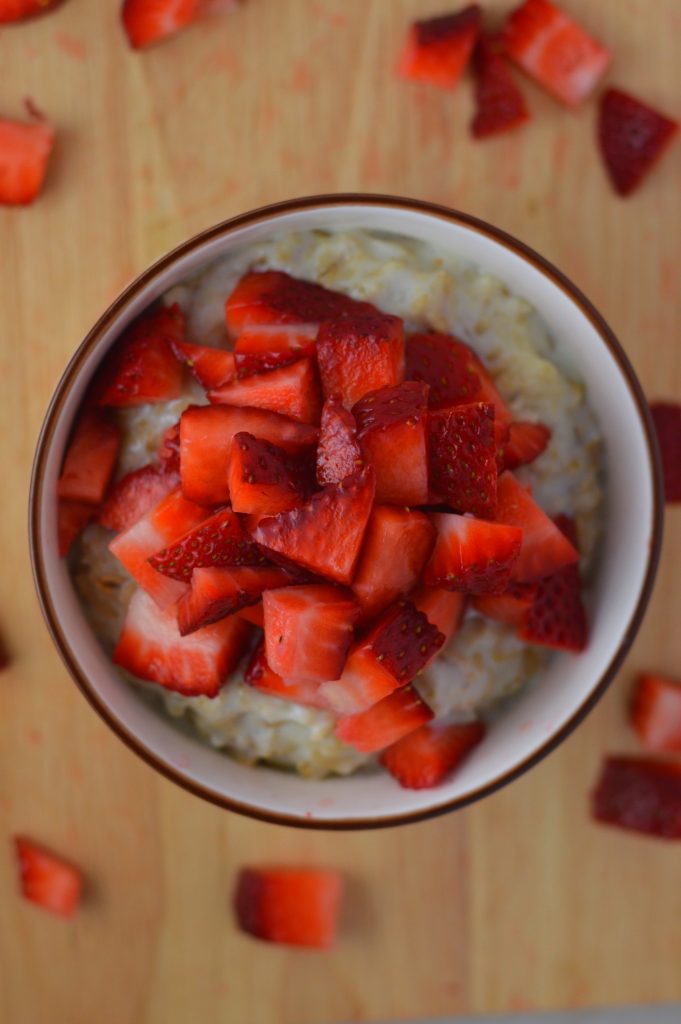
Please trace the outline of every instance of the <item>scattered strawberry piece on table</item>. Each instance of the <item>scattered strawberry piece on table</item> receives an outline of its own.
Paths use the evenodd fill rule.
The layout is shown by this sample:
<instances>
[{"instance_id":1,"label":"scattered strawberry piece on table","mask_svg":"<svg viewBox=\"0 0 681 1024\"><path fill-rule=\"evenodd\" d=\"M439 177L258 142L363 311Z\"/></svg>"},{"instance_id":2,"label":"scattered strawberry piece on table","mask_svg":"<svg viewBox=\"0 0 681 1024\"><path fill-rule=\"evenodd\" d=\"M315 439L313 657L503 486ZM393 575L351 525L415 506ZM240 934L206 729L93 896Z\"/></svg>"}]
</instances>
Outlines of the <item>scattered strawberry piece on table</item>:
<instances>
[{"instance_id":1,"label":"scattered strawberry piece on table","mask_svg":"<svg viewBox=\"0 0 681 1024\"><path fill-rule=\"evenodd\" d=\"M486 734L483 723L475 722L448 724L429 723L410 733L393 745L384 750L380 757L380 762L399 783L403 788L416 789L430 788L437 785L459 765L473 748L479 744Z\"/></svg>"},{"instance_id":2,"label":"scattered strawberry piece on table","mask_svg":"<svg viewBox=\"0 0 681 1024\"><path fill-rule=\"evenodd\" d=\"M296 582L284 569L274 566L232 566L220 568L202 567L193 570L190 587L179 600L177 607L177 618L180 634L185 636L260 602L265 591L271 588L280 588ZM247 621L246 616L241 616L242 621Z\"/></svg>"},{"instance_id":3,"label":"scattered strawberry piece on table","mask_svg":"<svg viewBox=\"0 0 681 1024\"><path fill-rule=\"evenodd\" d=\"M58 6L61 0L0 0L0 24L6 24L30 18L40 14L47 13Z\"/></svg>"},{"instance_id":4,"label":"scattered strawberry piece on table","mask_svg":"<svg viewBox=\"0 0 681 1024\"><path fill-rule=\"evenodd\" d=\"M67 449L61 475L57 484L57 495L59 499L74 502L82 502L97 506L104 498L118 458L121 440L120 428L110 419L105 411L90 407L80 414Z\"/></svg>"},{"instance_id":5,"label":"scattered strawberry piece on table","mask_svg":"<svg viewBox=\"0 0 681 1024\"><path fill-rule=\"evenodd\" d=\"M101 406L128 407L146 403L161 402L180 397L182 388L182 368L173 354L172 343L184 339L184 318L179 305L169 308L161 307L142 316L130 326L116 342L105 359L94 386L94 395Z\"/></svg>"},{"instance_id":6,"label":"scattered strawberry piece on table","mask_svg":"<svg viewBox=\"0 0 681 1024\"><path fill-rule=\"evenodd\" d=\"M66 557L76 539L97 513L96 507L89 503L59 499L57 505L57 520L58 552L60 557Z\"/></svg>"},{"instance_id":7,"label":"scattered strawberry piece on table","mask_svg":"<svg viewBox=\"0 0 681 1024\"><path fill-rule=\"evenodd\" d=\"M82 890L82 876L79 870L26 838L16 837L14 841L19 868L22 895L28 900L55 914L65 918L71 918L77 910Z\"/></svg>"},{"instance_id":8,"label":"scattered strawberry piece on table","mask_svg":"<svg viewBox=\"0 0 681 1024\"><path fill-rule=\"evenodd\" d=\"M495 412L493 404L471 403L428 413L428 448L430 489L443 497L451 508L485 518L494 518L497 494L497 444L495 436Z\"/></svg>"},{"instance_id":9,"label":"scattered strawberry piece on table","mask_svg":"<svg viewBox=\"0 0 681 1024\"><path fill-rule=\"evenodd\" d=\"M273 672L266 660L264 644L261 644L254 652L245 673L245 681L256 689L265 694L309 706L327 709L326 703L320 695L318 683L296 679L285 679Z\"/></svg>"},{"instance_id":10,"label":"scattered strawberry piece on table","mask_svg":"<svg viewBox=\"0 0 681 1024\"><path fill-rule=\"evenodd\" d=\"M127 474L114 484L97 513L97 520L100 525L115 532L122 532L130 527L180 483L179 472L168 471L162 464L149 464Z\"/></svg>"},{"instance_id":11,"label":"scattered strawberry piece on table","mask_svg":"<svg viewBox=\"0 0 681 1024\"><path fill-rule=\"evenodd\" d=\"M533 605L537 592L537 583L511 583L508 589L500 594L489 594L474 596L472 603L474 608L485 616L519 629L525 626L529 612Z\"/></svg>"},{"instance_id":12,"label":"scattered strawberry piece on table","mask_svg":"<svg viewBox=\"0 0 681 1024\"><path fill-rule=\"evenodd\" d=\"M400 384L404 377L405 359L404 327L401 319L390 315L377 314L373 315L347 315L341 318L324 322L320 328L317 341L317 355L325 399L338 394L344 406L349 410L365 395L380 388Z\"/></svg>"},{"instance_id":13,"label":"scattered strawberry piece on table","mask_svg":"<svg viewBox=\"0 0 681 1024\"><path fill-rule=\"evenodd\" d=\"M319 424L321 409L321 396L315 368L311 359L300 359L295 362L279 368L241 378L209 392L210 402L241 407L258 408L285 415L294 420L302 423Z\"/></svg>"},{"instance_id":14,"label":"scattered strawberry piece on table","mask_svg":"<svg viewBox=\"0 0 681 1024\"><path fill-rule=\"evenodd\" d=\"M422 586L409 595L409 599L419 611L423 612L431 623L445 636L445 646L458 630L465 610L465 600L464 594L444 589Z\"/></svg>"},{"instance_id":15,"label":"scattered strawberry piece on table","mask_svg":"<svg viewBox=\"0 0 681 1024\"><path fill-rule=\"evenodd\" d=\"M267 560L245 532L237 514L230 508L224 508L195 525L188 531L149 557L148 561L154 569L173 579L188 582L194 569L206 567L242 566L263 565Z\"/></svg>"},{"instance_id":16,"label":"scattered strawberry piece on table","mask_svg":"<svg viewBox=\"0 0 681 1024\"><path fill-rule=\"evenodd\" d=\"M196 17L200 0L123 0L122 19L124 28L132 48L139 49L152 45L186 28Z\"/></svg>"},{"instance_id":17,"label":"scattered strawberry piece on table","mask_svg":"<svg viewBox=\"0 0 681 1024\"><path fill-rule=\"evenodd\" d=\"M397 690L364 711L339 720L336 729L336 735L345 742L351 745L361 752L372 753L390 746L432 719L434 714L428 706L411 687L407 686Z\"/></svg>"},{"instance_id":18,"label":"scattered strawberry piece on table","mask_svg":"<svg viewBox=\"0 0 681 1024\"><path fill-rule=\"evenodd\" d=\"M292 509L304 501L304 488L289 453L278 447L244 432L234 434L229 461L228 484L231 504L235 511L241 513L255 513L268 516Z\"/></svg>"},{"instance_id":19,"label":"scattered strawberry piece on table","mask_svg":"<svg viewBox=\"0 0 681 1024\"><path fill-rule=\"evenodd\" d=\"M344 408L340 396L329 397L325 402L322 410L319 440L316 457L316 475L319 485L338 483L363 467L362 455L357 438L357 426L353 414Z\"/></svg>"},{"instance_id":20,"label":"scattered strawberry piece on table","mask_svg":"<svg viewBox=\"0 0 681 1024\"><path fill-rule=\"evenodd\" d=\"M427 385L419 382L405 382L395 387L384 387L365 395L352 409L358 425L358 439L365 462L374 468L376 475L376 502L408 506L424 504L428 502L428 473L426 429Z\"/></svg>"},{"instance_id":21,"label":"scattered strawberry piece on table","mask_svg":"<svg viewBox=\"0 0 681 1024\"><path fill-rule=\"evenodd\" d=\"M342 895L342 878L337 871L308 868L263 867L242 869L238 878L234 901L237 919L241 929L254 937L272 942L321 949L329 949L335 943Z\"/></svg>"},{"instance_id":22,"label":"scattered strawberry piece on table","mask_svg":"<svg viewBox=\"0 0 681 1024\"><path fill-rule=\"evenodd\" d=\"M429 409L440 409L477 400L481 389L481 382L474 355L469 347L450 334L434 333L412 334L406 340L406 380L421 381L429 386L428 405Z\"/></svg>"},{"instance_id":23,"label":"scattered strawberry piece on table","mask_svg":"<svg viewBox=\"0 0 681 1024\"><path fill-rule=\"evenodd\" d=\"M410 28L406 44L397 69L403 77L432 84L444 88L453 88L458 82L468 63L480 31L481 14L479 5L473 3L457 12L415 22Z\"/></svg>"},{"instance_id":24,"label":"scattered strawberry piece on table","mask_svg":"<svg viewBox=\"0 0 681 1024\"><path fill-rule=\"evenodd\" d=\"M592 812L595 820L627 830L668 839L681 839L681 762L622 756L606 758L599 779L592 796Z\"/></svg>"},{"instance_id":25,"label":"scattered strawberry piece on table","mask_svg":"<svg viewBox=\"0 0 681 1024\"><path fill-rule=\"evenodd\" d=\"M565 566L578 562L579 556L576 549L559 528L543 511L509 471L499 477L497 493L498 499L496 522L522 528L522 543L519 557L513 569L513 579L519 582L532 582L550 575Z\"/></svg>"},{"instance_id":26,"label":"scattered strawberry piece on table","mask_svg":"<svg viewBox=\"0 0 681 1024\"><path fill-rule=\"evenodd\" d=\"M424 571L423 580L426 585L476 594L503 593L507 588L520 554L523 532L518 526L493 523L455 514L437 513L430 517L438 533L433 553Z\"/></svg>"},{"instance_id":27,"label":"scattered strawberry piece on table","mask_svg":"<svg viewBox=\"0 0 681 1024\"><path fill-rule=\"evenodd\" d=\"M650 404L650 409L660 450L666 502L681 502L681 404L668 402L656 402Z\"/></svg>"},{"instance_id":28,"label":"scattered strawberry piece on table","mask_svg":"<svg viewBox=\"0 0 681 1024\"><path fill-rule=\"evenodd\" d=\"M28 123L4 119L0 119L0 205L27 205L32 203L41 191L47 171L48 162L55 140L55 130L47 121L36 119ZM0 0L0 22L3 21L3 0Z\"/></svg>"},{"instance_id":29,"label":"scattered strawberry piece on table","mask_svg":"<svg viewBox=\"0 0 681 1024\"><path fill-rule=\"evenodd\" d=\"M528 121L530 116L522 93L517 85L505 60L488 37L483 36L478 42L474 56L473 65L476 75L475 95L476 99L476 111L471 124L471 132L474 137L480 139L503 133L518 127Z\"/></svg>"},{"instance_id":30,"label":"scattered strawberry piece on table","mask_svg":"<svg viewBox=\"0 0 681 1024\"><path fill-rule=\"evenodd\" d=\"M179 340L171 340L171 348L176 358L190 369L196 380L207 390L220 387L231 382L236 377L236 366L234 353L225 349L194 344Z\"/></svg>"},{"instance_id":31,"label":"scattered strawberry piece on table","mask_svg":"<svg viewBox=\"0 0 681 1024\"><path fill-rule=\"evenodd\" d=\"M348 650L353 639L353 630L359 614L359 607L351 592L328 584L314 584L269 590L263 594L265 647L268 664L275 673L284 678L319 683L340 678Z\"/></svg>"},{"instance_id":32,"label":"scattered strawberry piece on table","mask_svg":"<svg viewBox=\"0 0 681 1024\"><path fill-rule=\"evenodd\" d=\"M623 196L628 196L638 188L660 158L678 131L679 123L659 113L641 101L619 89L609 88L601 98L598 132L600 148L611 180L616 192Z\"/></svg>"},{"instance_id":33,"label":"scattered strawberry piece on table","mask_svg":"<svg viewBox=\"0 0 681 1024\"><path fill-rule=\"evenodd\" d=\"M643 746L652 751L663 752L681 753L681 684L663 676L646 673L638 677L633 693L630 712L631 721Z\"/></svg>"}]
</instances>

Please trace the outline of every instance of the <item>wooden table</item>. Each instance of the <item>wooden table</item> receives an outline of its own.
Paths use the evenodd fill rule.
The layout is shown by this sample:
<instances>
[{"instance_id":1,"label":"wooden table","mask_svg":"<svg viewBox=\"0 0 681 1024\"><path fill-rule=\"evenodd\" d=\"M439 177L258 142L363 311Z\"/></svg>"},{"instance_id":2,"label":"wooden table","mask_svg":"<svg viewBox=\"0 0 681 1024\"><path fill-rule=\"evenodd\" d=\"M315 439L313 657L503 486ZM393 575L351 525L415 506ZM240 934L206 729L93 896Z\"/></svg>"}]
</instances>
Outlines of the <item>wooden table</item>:
<instances>
[{"instance_id":1,"label":"wooden table","mask_svg":"<svg viewBox=\"0 0 681 1024\"><path fill-rule=\"evenodd\" d=\"M681 999L680 846L630 837L589 823L587 796L604 752L636 749L624 716L627 691L638 667L680 672L681 511L670 511L661 570L651 610L627 664L601 705L560 750L516 784L469 810L418 826L369 834L314 834L261 824L222 812L158 777L120 743L80 697L50 643L33 590L26 543L26 499L33 447L47 403L66 361L94 320L127 281L168 248L214 222L271 200L332 190L368 190L417 196L467 210L509 230L552 259L586 291L618 332L651 396L681 394L680 319L681 146L677 143L640 194L625 203L610 193L594 143L595 106L576 116L527 84L535 122L515 136L475 145L466 133L472 102L467 83L452 95L398 82L391 71L408 20L443 8L442 0L250 0L235 14L203 24L147 54L132 54L121 35L117 1L68 0L59 12L25 27L0 30L0 111L20 116L23 96L31 95L58 125L59 139L45 194L31 209L0 211L0 420L4 445L0 620L15 659L0 681L0 1021L4 1024L275 1024L298 1024ZM230 890L239 865L271 859L333 864L349 875L347 913L339 948L328 956L261 946L236 932L229 911ZM612 79L679 117L679 0L564 0L618 55ZM74 924L63 924L18 899L10 835L23 831L79 861L91 882L87 901Z\"/></svg>"}]
</instances>

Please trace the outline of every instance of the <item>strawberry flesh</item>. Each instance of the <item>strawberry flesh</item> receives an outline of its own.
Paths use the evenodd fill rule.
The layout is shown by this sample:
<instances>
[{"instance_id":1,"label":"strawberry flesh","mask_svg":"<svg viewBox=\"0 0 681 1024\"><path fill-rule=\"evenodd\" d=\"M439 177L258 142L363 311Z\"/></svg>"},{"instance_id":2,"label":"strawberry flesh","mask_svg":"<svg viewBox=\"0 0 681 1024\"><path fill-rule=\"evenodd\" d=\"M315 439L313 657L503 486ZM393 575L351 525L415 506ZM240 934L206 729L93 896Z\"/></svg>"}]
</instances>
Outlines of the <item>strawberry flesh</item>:
<instances>
[{"instance_id":1,"label":"strawberry flesh","mask_svg":"<svg viewBox=\"0 0 681 1024\"><path fill-rule=\"evenodd\" d=\"M435 627L445 636L445 646L455 634L459 628L465 608L465 599L463 594L441 588L436 588L421 586L408 597L417 609L425 614L431 624Z\"/></svg>"},{"instance_id":2,"label":"strawberry flesh","mask_svg":"<svg viewBox=\"0 0 681 1024\"><path fill-rule=\"evenodd\" d=\"M456 769L473 748L479 744L486 733L482 723L476 721L444 725L429 723L412 732L381 753L380 762L399 783L403 788L414 789L432 788L441 782Z\"/></svg>"},{"instance_id":3,"label":"strawberry flesh","mask_svg":"<svg viewBox=\"0 0 681 1024\"><path fill-rule=\"evenodd\" d=\"M628 196L636 190L658 161L678 131L679 123L656 111L638 99L618 89L610 88L604 94L601 100L598 130L599 143L609 176L616 192L623 196Z\"/></svg>"},{"instance_id":4,"label":"strawberry flesh","mask_svg":"<svg viewBox=\"0 0 681 1024\"><path fill-rule=\"evenodd\" d=\"M627 830L667 839L681 839L681 763L677 761L670 762L643 758L621 756L607 758L604 762L599 780L592 796L592 814L597 821Z\"/></svg>"},{"instance_id":5,"label":"strawberry flesh","mask_svg":"<svg viewBox=\"0 0 681 1024\"><path fill-rule=\"evenodd\" d=\"M157 454L159 461L166 472L180 473L180 420L178 422L166 430L163 435Z\"/></svg>"},{"instance_id":6,"label":"strawberry flesh","mask_svg":"<svg viewBox=\"0 0 681 1024\"><path fill-rule=\"evenodd\" d=\"M415 22L411 27L398 67L399 73L405 78L424 82L444 88L452 88L457 84L467 65L479 34L481 17L479 4L472 4L457 12Z\"/></svg>"},{"instance_id":7,"label":"strawberry flesh","mask_svg":"<svg viewBox=\"0 0 681 1024\"><path fill-rule=\"evenodd\" d=\"M475 594L502 593L508 586L521 549L522 530L517 527L490 523L454 514L438 513L431 517L437 531L437 536L434 551L422 577L426 585Z\"/></svg>"},{"instance_id":8,"label":"strawberry flesh","mask_svg":"<svg viewBox=\"0 0 681 1024\"><path fill-rule=\"evenodd\" d=\"M60 557L66 557L78 536L96 514L96 507L89 503L70 501L60 499L57 504L57 522L58 552Z\"/></svg>"},{"instance_id":9,"label":"strawberry flesh","mask_svg":"<svg viewBox=\"0 0 681 1024\"><path fill-rule=\"evenodd\" d=\"M350 410L366 393L385 387L399 384L404 377L405 351L403 322L396 316L378 314L371 316L356 316L350 315L323 323L320 328L317 343L317 354L324 397L339 395L344 406Z\"/></svg>"},{"instance_id":10,"label":"strawberry flesh","mask_svg":"<svg viewBox=\"0 0 681 1024\"><path fill-rule=\"evenodd\" d=\"M546 448L551 438L551 431L545 424L520 421L509 423L508 430L508 438L503 447L501 458L502 468L511 470L523 465L529 464L541 455Z\"/></svg>"},{"instance_id":11,"label":"strawberry flesh","mask_svg":"<svg viewBox=\"0 0 681 1024\"><path fill-rule=\"evenodd\" d=\"M342 878L337 871L308 868L276 867L242 868L238 877L234 901L237 920L241 930L261 940L288 945L321 949L333 947L336 937L342 892Z\"/></svg>"},{"instance_id":12,"label":"strawberry flesh","mask_svg":"<svg viewBox=\"0 0 681 1024\"><path fill-rule=\"evenodd\" d=\"M480 377L477 371L474 355L469 347L451 335L439 333L411 334L406 343L406 379L420 381L429 386L428 405L430 409L439 409L477 400L481 387Z\"/></svg>"},{"instance_id":13,"label":"strawberry flesh","mask_svg":"<svg viewBox=\"0 0 681 1024\"><path fill-rule=\"evenodd\" d=\"M173 354L172 343L184 339L184 318L179 305L170 308L162 307L144 315L128 328L109 352L97 376L94 393L100 406L129 407L146 403L163 402L180 397L182 387L182 368Z\"/></svg>"},{"instance_id":14,"label":"strawberry flesh","mask_svg":"<svg viewBox=\"0 0 681 1024\"><path fill-rule=\"evenodd\" d=\"M474 138L481 139L507 132L525 123L529 118L529 113L522 93L516 84L505 60L497 51L490 38L483 36L479 41L475 52L473 64L476 75L475 97L476 101L476 111L471 124L471 132Z\"/></svg>"},{"instance_id":15,"label":"strawberry flesh","mask_svg":"<svg viewBox=\"0 0 681 1024\"><path fill-rule=\"evenodd\" d=\"M339 483L363 467L362 456L357 437L357 427L353 414L344 408L340 396L332 396L325 401L322 411L319 441L316 458L316 477L319 484Z\"/></svg>"},{"instance_id":16,"label":"strawberry flesh","mask_svg":"<svg viewBox=\"0 0 681 1024\"><path fill-rule=\"evenodd\" d=\"M273 672L266 660L264 644L260 644L253 654L245 673L245 682L265 694L304 705L321 708L326 708L326 704L320 696L318 683L296 679L292 680L285 679Z\"/></svg>"},{"instance_id":17,"label":"strawberry flesh","mask_svg":"<svg viewBox=\"0 0 681 1024\"><path fill-rule=\"evenodd\" d=\"M493 404L473 403L433 412L428 415L429 487L442 496L450 507L462 513L470 513L485 518L493 518L496 506L497 478L497 445L495 435L495 412Z\"/></svg>"},{"instance_id":18,"label":"strawberry flesh","mask_svg":"<svg viewBox=\"0 0 681 1024\"><path fill-rule=\"evenodd\" d=\"M390 746L428 722L434 717L431 709L411 687L405 687L392 693L366 710L340 720L335 728L336 736L363 753L372 753Z\"/></svg>"},{"instance_id":19,"label":"strawberry flesh","mask_svg":"<svg viewBox=\"0 0 681 1024\"><path fill-rule=\"evenodd\" d=\"M310 359L300 359L293 363L267 372L241 378L209 392L209 398L212 403L262 409L285 415L301 423L319 423L321 408L321 398L315 367Z\"/></svg>"},{"instance_id":20,"label":"strawberry flesh","mask_svg":"<svg viewBox=\"0 0 681 1024\"><path fill-rule=\"evenodd\" d=\"M235 354L225 349L194 344L179 340L172 340L171 345L172 351L180 363L188 367L195 378L206 390L216 388L228 383L234 379L236 375Z\"/></svg>"},{"instance_id":21,"label":"strawberry flesh","mask_svg":"<svg viewBox=\"0 0 681 1024\"><path fill-rule=\"evenodd\" d=\"M643 746L652 751L681 753L681 684L661 676L649 674L641 674L637 679L632 700L630 713L631 721Z\"/></svg>"},{"instance_id":22,"label":"strawberry flesh","mask_svg":"<svg viewBox=\"0 0 681 1024\"><path fill-rule=\"evenodd\" d=\"M125 475L113 486L97 514L98 523L105 528L118 533L127 529L158 503L162 498L179 485L179 473L166 470L164 466L156 464L149 464Z\"/></svg>"},{"instance_id":23,"label":"strawberry flesh","mask_svg":"<svg viewBox=\"0 0 681 1024\"><path fill-rule=\"evenodd\" d=\"M6 24L30 18L43 13L47 13L58 5L62 0L0 0L0 24Z\"/></svg>"},{"instance_id":24,"label":"strawberry flesh","mask_svg":"<svg viewBox=\"0 0 681 1024\"><path fill-rule=\"evenodd\" d=\"M25 838L17 836L14 841L19 870L21 891L24 898L57 915L67 919L73 916L78 907L82 891L82 874L77 868Z\"/></svg>"},{"instance_id":25,"label":"strawberry flesh","mask_svg":"<svg viewBox=\"0 0 681 1024\"><path fill-rule=\"evenodd\" d=\"M491 594L479 595L473 598L473 607L483 615L518 629L525 627L529 613L533 605L537 592L537 584L527 583L512 583L503 594Z\"/></svg>"},{"instance_id":26,"label":"strawberry flesh","mask_svg":"<svg viewBox=\"0 0 681 1024\"><path fill-rule=\"evenodd\" d=\"M424 504L428 501L428 476L426 432L427 385L417 382L405 382L395 387L385 387L364 396L352 409L358 425L358 439L365 463L374 467L376 475L376 502L408 506Z\"/></svg>"},{"instance_id":27,"label":"strawberry flesh","mask_svg":"<svg viewBox=\"0 0 681 1024\"><path fill-rule=\"evenodd\" d=\"M526 642L580 653L587 645L587 623L581 595L581 577L576 563L564 567L538 581L534 598L518 635Z\"/></svg>"},{"instance_id":28,"label":"strawberry flesh","mask_svg":"<svg viewBox=\"0 0 681 1024\"><path fill-rule=\"evenodd\" d=\"M266 559L244 530L237 514L230 508L223 508L174 540L170 546L164 547L149 557L149 563L155 570L175 580L189 582L195 568L262 565Z\"/></svg>"},{"instance_id":29,"label":"strawberry flesh","mask_svg":"<svg viewBox=\"0 0 681 1024\"><path fill-rule=\"evenodd\" d=\"M81 502L97 505L103 500L117 462L121 439L120 428L109 419L106 412L92 407L81 412L67 450L61 475L57 484L57 494L60 499L75 502Z\"/></svg>"},{"instance_id":30,"label":"strawberry flesh","mask_svg":"<svg viewBox=\"0 0 681 1024\"><path fill-rule=\"evenodd\" d=\"M28 205L34 201L42 189L46 175L48 163L53 147L56 133L53 127L46 122L36 120L30 123L0 119L0 205ZM0 1L0 22L13 19L3 18L3 5Z\"/></svg>"},{"instance_id":31,"label":"strawberry flesh","mask_svg":"<svg viewBox=\"0 0 681 1024\"><path fill-rule=\"evenodd\" d=\"M235 511L241 513L256 513L267 516L291 509L303 502L304 487L289 454L282 449L245 432L234 434L229 462L228 482L231 504Z\"/></svg>"},{"instance_id":32,"label":"strawberry flesh","mask_svg":"<svg viewBox=\"0 0 681 1024\"><path fill-rule=\"evenodd\" d=\"M520 554L513 571L513 579L520 582L532 582L550 575L567 565L578 562L579 556L577 550L556 524L546 515L529 494L508 471L499 478L497 491L498 499L496 522L522 528L522 545Z\"/></svg>"},{"instance_id":33,"label":"strawberry flesh","mask_svg":"<svg viewBox=\"0 0 681 1024\"><path fill-rule=\"evenodd\" d=\"M198 10L199 0L124 0L122 11L122 19L124 28L131 46L135 49L148 47L186 28L195 18Z\"/></svg>"},{"instance_id":34,"label":"strawberry flesh","mask_svg":"<svg viewBox=\"0 0 681 1024\"><path fill-rule=\"evenodd\" d=\"M285 570L274 566L235 566L215 568L209 567L194 569L190 588L179 600L177 608L177 618L180 634L185 636L221 620L253 604L257 604L266 590L285 586L295 581Z\"/></svg>"},{"instance_id":35,"label":"strawberry flesh","mask_svg":"<svg viewBox=\"0 0 681 1024\"><path fill-rule=\"evenodd\" d=\"M350 592L330 585L308 585L269 590L263 595L266 660L273 671L284 678L320 683L340 678L353 636L353 628L359 613L358 605Z\"/></svg>"}]
</instances>

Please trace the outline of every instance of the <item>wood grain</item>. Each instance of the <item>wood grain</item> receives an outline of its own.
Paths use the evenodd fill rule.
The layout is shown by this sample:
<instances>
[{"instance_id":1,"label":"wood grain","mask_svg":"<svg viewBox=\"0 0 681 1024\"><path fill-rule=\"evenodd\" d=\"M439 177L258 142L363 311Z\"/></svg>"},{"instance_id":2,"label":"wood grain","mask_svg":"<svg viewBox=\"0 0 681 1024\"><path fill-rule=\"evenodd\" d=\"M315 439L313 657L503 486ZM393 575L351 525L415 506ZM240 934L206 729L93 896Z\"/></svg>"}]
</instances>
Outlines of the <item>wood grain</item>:
<instances>
[{"instance_id":1,"label":"wood grain","mask_svg":"<svg viewBox=\"0 0 681 1024\"><path fill-rule=\"evenodd\" d=\"M53 386L85 331L127 280L175 243L218 220L268 201L315 192L358 189L407 194L453 205L490 220L535 246L582 286L618 332L650 395L681 395L680 295L681 149L678 143L637 197L622 203L611 194L594 146L595 107L571 114L527 84L535 121L519 135L475 145L466 134L472 104L468 85L449 95L395 80L393 66L407 20L443 8L439 0L249 0L238 13L205 23L146 54L131 54L120 33L117 2L67 1L56 14L23 27L0 30L0 111L17 116L29 94L58 125L59 140L45 195L30 209L0 211L0 422L4 444L0 621L16 660L0 685L0 1022L13 1024L181 1024L188 1021L299 1024L681 998L681 906L678 847L627 837L589 823L586 798L604 751L635 749L625 721L625 699L633 674L643 666L679 673L681 638L677 623L681 573L681 509L669 511L662 567L650 613L628 662L602 704L560 750L516 784L470 810L419 826L370 834L310 834L251 822L206 805L155 775L113 736L79 696L49 642L30 579L25 527L27 490L33 446ZM333 864L349 874L349 894L342 938L336 952L319 956L257 945L234 930L228 906L238 865L272 859ZM679 117L679 0L566 0L566 5L615 48L614 80ZM31 834L82 863L91 883L86 905L70 926L19 901L9 834Z\"/></svg>"}]
</instances>

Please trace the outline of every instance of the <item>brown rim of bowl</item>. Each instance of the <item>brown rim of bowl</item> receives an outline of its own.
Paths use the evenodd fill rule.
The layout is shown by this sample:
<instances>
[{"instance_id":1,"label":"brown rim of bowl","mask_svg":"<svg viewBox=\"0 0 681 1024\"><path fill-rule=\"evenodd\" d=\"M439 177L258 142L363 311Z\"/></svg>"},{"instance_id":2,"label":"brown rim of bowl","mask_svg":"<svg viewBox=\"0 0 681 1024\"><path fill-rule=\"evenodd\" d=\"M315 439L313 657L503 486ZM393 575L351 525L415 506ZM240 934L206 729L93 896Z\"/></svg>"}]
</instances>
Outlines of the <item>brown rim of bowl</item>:
<instances>
[{"instance_id":1,"label":"brown rim of bowl","mask_svg":"<svg viewBox=\"0 0 681 1024\"><path fill-rule=\"evenodd\" d=\"M473 216L425 201L382 195L343 193L304 197L261 207L213 226L167 253L130 284L94 325L70 361L54 393L39 436L32 471L29 500L29 536L32 571L43 615L58 651L82 693L112 730L137 754L160 773L192 793L219 806L270 823L320 830L356 830L389 827L425 820L471 804L516 779L555 749L577 726L603 695L629 650L640 625L651 594L660 555L664 506L662 476L656 438L645 396L627 356L611 329L581 291L546 259L510 235ZM211 240L240 228L287 213L309 209L353 205L377 206L419 212L469 228L497 242L529 262L562 290L580 309L598 333L619 366L637 408L648 451L653 495L653 517L646 573L634 613L624 631L619 648L595 687L569 720L539 750L507 772L465 796L431 808L368 820L343 818L320 821L293 815L270 813L213 792L162 761L114 717L89 682L59 624L47 585L39 523L46 455L60 413L77 377L80 367L103 332L131 301L138 291L175 260Z\"/></svg>"}]
</instances>

